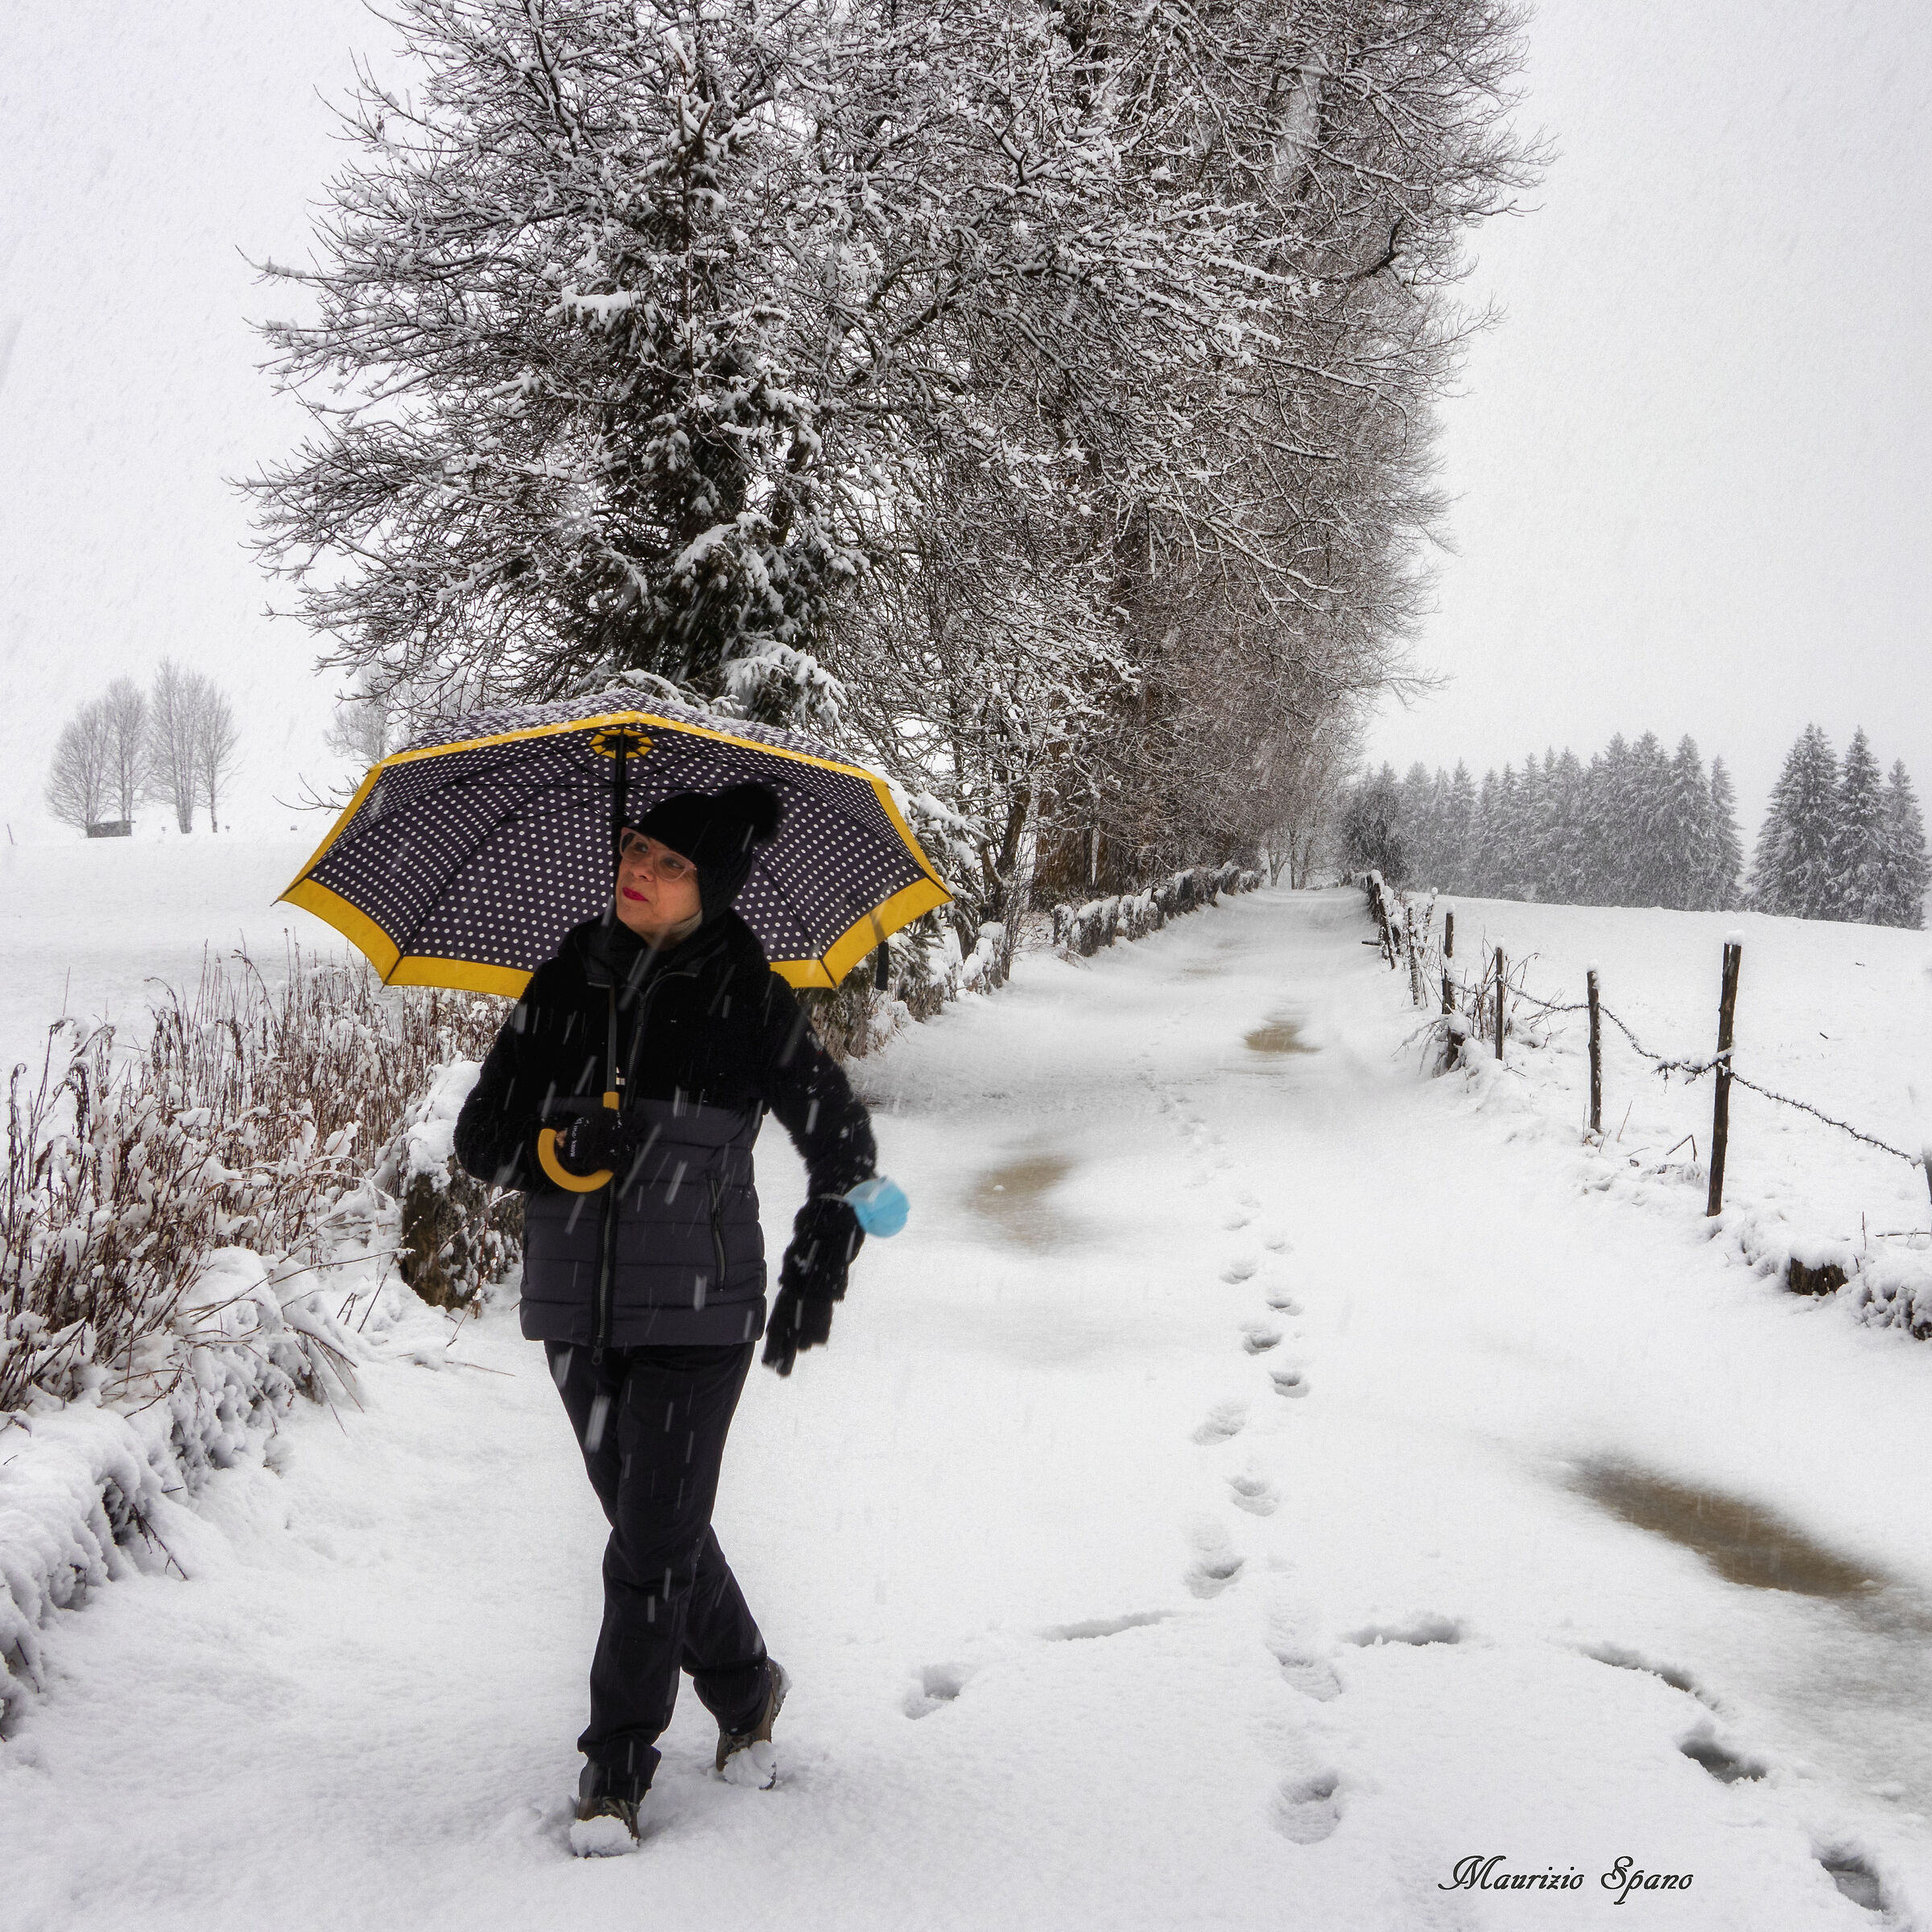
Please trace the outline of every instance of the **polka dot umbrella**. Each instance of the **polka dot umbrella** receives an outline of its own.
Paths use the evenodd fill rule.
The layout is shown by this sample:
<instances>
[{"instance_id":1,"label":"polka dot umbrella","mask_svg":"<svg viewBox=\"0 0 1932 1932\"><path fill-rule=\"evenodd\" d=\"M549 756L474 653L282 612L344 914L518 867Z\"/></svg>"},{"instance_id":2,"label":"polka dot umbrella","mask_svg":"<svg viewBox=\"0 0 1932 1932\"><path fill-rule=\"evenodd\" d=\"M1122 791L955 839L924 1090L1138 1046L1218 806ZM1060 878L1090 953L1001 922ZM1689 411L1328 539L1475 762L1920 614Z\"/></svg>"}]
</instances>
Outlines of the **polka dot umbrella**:
<instances>
[{"instance_id":1,"label":"polka dot umbrella","mask_svg":"<svg viewBox=\"0 0 1932 1932\"><path fill-rule=\"evenodd\" d=\"M472 713L381 761L369 772L328 836L282 897L328 922L367 955L387 982L516 994L572 926L605 909L612 894L615 828L679 791L717 792L747 780L769 785L785 808L777 836L762 847L737 905L778 972L795 986L834 987L891 932L950 898L881 779L835 757L828 748L795 734L705 715L624 687L577 700Z\"/></svg>"}]
</instances>

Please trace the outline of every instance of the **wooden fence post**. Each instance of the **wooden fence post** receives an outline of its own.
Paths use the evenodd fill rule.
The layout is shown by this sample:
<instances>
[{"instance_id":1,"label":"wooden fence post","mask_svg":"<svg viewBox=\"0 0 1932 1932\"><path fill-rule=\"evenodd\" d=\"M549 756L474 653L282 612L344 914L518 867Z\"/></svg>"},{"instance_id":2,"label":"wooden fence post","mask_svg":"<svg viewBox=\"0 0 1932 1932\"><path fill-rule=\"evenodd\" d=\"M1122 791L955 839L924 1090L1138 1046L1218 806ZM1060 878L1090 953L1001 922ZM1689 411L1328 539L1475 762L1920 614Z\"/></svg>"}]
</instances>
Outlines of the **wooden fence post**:
<instances>
[{"instance_id":1,"label":"wooden fence post","mask_svg":"<svg viewBox=\"0 0 1932 1932\"><path fill-rule=\"evenodd\" d=\"M1505 1012L1504 1009L1505 960L1503 949L1499 946L1495 950L1496 1000L1495 1023L1495 1056L1499 1063L1504 1060Z\"/></svg>"},{"instance_id":2,"label":"wooden fence post","mask_svg":"<svg viewBox=\"0 0 1932 1932\"><path fill-rule=\"evenodd\" d=\"M1594 965L1587 969L1587 977L1589 1034L1590 1091L1589 1098L1589 1131L1601 1137L1602 1071L1599 972Z\"/></svg>"},{"instance_id":3,"label":"wooden fence post","mask_svg":"<svg viewBox=\"0 0 1932 1932\"><path fill-rule=\"evenodd\" d=\"M1729 1058L1733 1042L1734 1019L1741 959L1741 943L1732 941L1725 944L1720 993L1718 1049L1707 1217L1715 1217L1721 1212L1728 1138L1731 1075Z\"/></svg>"},{"instance_id":4,"label":"wooden fence post","mask_svg":"<svg viewBox=\"0 0 1932 1932\"><path fill-rule=\"evenodd\" d=\"M1443 957L1446 961L1452 959L1454 956L1455 919L1454 910L1452 907L1445 912Z\"/></svg>"},{"instance_id":5,"label":"wooden fence post","mask_svg":"<svg viewBox=\"0 0 1932 1932\"><path fill-rule=\"evenodd\" d=\"M1441 1007L1442 1014L1446 1017L1452 1014L1455 1011L1454 986L1451 973L1445 968L1442 976Z\"/></svg>"}]
</instances>

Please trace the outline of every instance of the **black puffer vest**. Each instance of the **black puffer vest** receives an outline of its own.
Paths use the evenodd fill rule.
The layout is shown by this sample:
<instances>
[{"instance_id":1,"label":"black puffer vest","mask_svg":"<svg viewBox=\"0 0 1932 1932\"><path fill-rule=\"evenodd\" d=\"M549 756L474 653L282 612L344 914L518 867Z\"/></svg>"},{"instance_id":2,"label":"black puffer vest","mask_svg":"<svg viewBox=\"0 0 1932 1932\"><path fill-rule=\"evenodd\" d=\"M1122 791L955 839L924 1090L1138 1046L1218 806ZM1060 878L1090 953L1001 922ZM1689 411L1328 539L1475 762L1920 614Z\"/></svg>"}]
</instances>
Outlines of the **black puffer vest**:
<instances>
[{"instance_id":1,"label":"black puffer vest","mask_svg":"<svg viewBox=\"0 0 1932 1932\"><path fill-rule=\"evenodd\" d=\"M474 1175L526 1191L522 1331L533 1340L616 1347L720 1345L750 1341L763 1331L766 1269L752 1149L766 1111L775 1113L801 1150L814 1195L840 1193L876 1170L870 1122L840 1071L819 1046L790 987L772 973L750 930L729 912L663 956L649 953L622 929L595 920L576 929L532 980L492 1049L456 1125L456 1154ZM617 1062L631 1153L609 1187L584 1194L559 1189L543 1174L535 1154L539 1129L603 1103L615 1008ZM609 1282L600 1275L606 1216L614 1216Z\"/></svg>"},{"instance_id":2,"label":"black puffer vest","mask_svg":"<svg viewBox=\"0 0 1932 1932\"><path fill-rule=\"evenodd\" d=\"M683 1344L720 1338L749 1341L762 1331L766 1277L763 1240L753 1178L753 1147L762 1116L688 1101L645 1100L626 1107L640 1149L617 1181L615 1244L608 1339L615 1345ZM530 1196L525 1208L524 1330L543 1339L590 1343L594 1339L605 1195L554 1191Z\"/></svg>"}]
</instances>

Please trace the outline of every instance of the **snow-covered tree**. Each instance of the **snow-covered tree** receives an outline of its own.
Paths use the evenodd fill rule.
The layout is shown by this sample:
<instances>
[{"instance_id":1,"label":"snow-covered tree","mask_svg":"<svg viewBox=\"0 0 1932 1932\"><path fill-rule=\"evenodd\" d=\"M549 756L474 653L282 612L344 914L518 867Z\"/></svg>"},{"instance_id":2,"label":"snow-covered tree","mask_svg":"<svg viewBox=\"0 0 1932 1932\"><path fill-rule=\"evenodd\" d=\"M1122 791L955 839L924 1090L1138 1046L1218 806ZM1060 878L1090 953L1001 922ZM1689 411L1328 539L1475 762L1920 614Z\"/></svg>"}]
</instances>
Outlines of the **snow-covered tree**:
<instances>
[{"instance_id":1,"label":"snow-covered tree","mask_svg":"<svg viewBox=\"0 0 1932 1932\"><path fill-rule=\"evenodd\" d=\"M1404 841L1401 789L1392 767L1385 763L1378 772L1364 777L1343 799L1338 827L1340 848L1345 866L1353 871L1377 870L1393 886L1405 881L1409 867Z\"/></svg>"},{"instance_id":2,"label":"snow-covered tree","mask_svg":"<svg viewBox=\"0 0 1932 1932\"><path fill-rule=\"evenodd\" d=\"M1585 774L1575 754L1567 747L1560 755L1546 762L1546 807L1539 897L1554 902L1582 903L1591 867Z\"/></svg>"},{"instance_id":3,"label":"snow-covered tree","mask_svg":"<svg viewBox=\"0 0 1932 1932\"><path fill-rule=\"evenodd\" d=\"M156 674L148 708L150 786L153 795L173 809L178 829L184 834L192 832L197 796L197 730L204 679L164 658Z\"/></svg>"},{"instance_id":4,"label":"snow-covered tree","mask_svg":"<svg viewBox=\"0 0 1932 1932\"><path fill-rule=\"evenodd\" d=\"M1443 815L1442 884L1447 890L1464 893L1474 890L1471 884L1472 844L1477 815L1476 786L1466 763L1459 759L1450 777Z\"/></svg>"},{"instance_id":5,"label":"snow-covered tree","mask_svg":"<svg viewBox=\"0 0 1932 1932\"><path fill-rule=\"evenodd\" d=\"M1593 757L1587 776L1587 793L1592 839L1587 902L1607 905L1630 904L1641 834L1630 786L1630 753L1628 743L1620 733L1613 736L1604 751Z\"/></svg>"},{"instance_id":6,"label":"snow-covered tree","mask_svg":"<svg viewBox=\"0 0 1932 1932\"><path fill-rule=\"evenodd\" d=\"M1712 868L1700 902L1715 910L1730 910L1738 904L1744 863L1743 847L1736 812L1736 794L1724 759L1713 756L1710 769L1711 843L1711 852Z\"/></svg>"},{"instance_id":7,"label":"snow-covered tree","mask_svg":"<svg viewBox=\"0 0 1932 1932\"><path fill-rule=\"evenodd\" d=\"M1433 816L1434 782L1426 766L1417 760L1403 777L1400 788L1401 821L1406 848L1406 877L1425 887L1438 882Z\"/></svg>"},{"instance_id":8,"label":"snow-covered tree","mask_svg":"<svg viewBox=\"0 0 1932 1932\"><path fill-rule=\"evenodd\" d=\"M1902 761L1894 761L1887 780L1883 797L1881 857L1882 890L1876 916L1879 923L1913 930L1923 929L1926 896L1932 884L1932 859L1928 857L1923 819L1913 785Z\"/></svg>"},{"instance_id":9,"label":"snow-covered tree","mask_svg":"<svg viewBox=\"0 0 1932 1932\"><path fill-rule=\"evenodd\" d=\"M1772 792L1754 857L1751 888L1753 906L1763 911L1814 919L1831 917L1835 902L1831 851L1837 807L1839 770L1827 737L1818 725L1807 725L1790 751Z\"/></svg>"},{"instance_id":10,"label":"snow-covered tree","mask_svg":"<svg viewBox=\"0 0 1932 1932\"><path fill-rule=\"evenodd\" d=\"M240 737L228 698L208 680L199 678L194 695L193 753L196 783L199 795L208 811L210 833L221 830L218 817L219 803L233 775Z\"/></svg>"},{"instance_id":11,"label":"snow-covered tree","mask_svg":"<svg viewBox=\"0 0 1932 1932\"><path fill-rule=\"evenodd\" d=\"M1699 748L1688 733L1682 738L1663 774L1651 823L1646 875L1648 895L1653 903L1678 909L1703 907L1718 862L1709 787Z\"/></svg>"},{"instance_id":12,"label":"snow-covered tree","mask_svg":"<svg viewBox=\"0 0 1932 1932\"><path fill-rule=\"evenodd\" d=\"M1507 113L1521 36L1513 10L1476 0L1345 0L1285 10L1250 0L1134 12L989 0L869 0L807 10L777 0L400 0L391 17L418 84L408 93L365 78L346 110L349 165L332 185L313 266L274 271L303 293L314 319L270 329L278 378L312 409L312 440L256 485L265 551L336 665L426 698L550 696L638 670L752 716L807 723L943 795L981 830L989 894L1003 891L1022 854L1074 884L1227 850L1252 833L1255 774L1294 770L1300 746L1402 677L1402 651L1426 608L1419 549L1440 504L1430 481L1430 407L1452 375L1465 326L1444 300L1466 233L1534 171Z\"/></svg>"},{"instance_id":13,"label":"snow-covered tree","mask_svg":"<svg viewBox=\"0 0 1932 1932\"><path fill-rule=\"evenodd\" d=\"M109 797L118 821L132 822L136 807L147 789L149 751L147 697L131 680L123 676L111 683L101 700L108 741Z\"/></svg>"},{"instance_id":14,"label":"snow-covered tree","mask_svg":"<svg viewBox=\"0 0 1932 1932\"><path fill-rule=\"evenodd\" d=\"M84 705L64 724L56 739L44 794L48 810L57 819L83 830L101 821L112 783L111 729L103 700L93 700Z\"/></svg>"},{"instance_id":15,"label":"snow-covered tree","mask_svg":"<svg viewBox=\"0 0 1932 1932\"><path fill-rule=\"evenodd\" d=\"M1831 916L1857 923L1878 923L1887 898L1884 852L1885 810L1882 772L1862 727L1855 730L1842 766L1829 842Z\"/></svg>"}]
</instances>

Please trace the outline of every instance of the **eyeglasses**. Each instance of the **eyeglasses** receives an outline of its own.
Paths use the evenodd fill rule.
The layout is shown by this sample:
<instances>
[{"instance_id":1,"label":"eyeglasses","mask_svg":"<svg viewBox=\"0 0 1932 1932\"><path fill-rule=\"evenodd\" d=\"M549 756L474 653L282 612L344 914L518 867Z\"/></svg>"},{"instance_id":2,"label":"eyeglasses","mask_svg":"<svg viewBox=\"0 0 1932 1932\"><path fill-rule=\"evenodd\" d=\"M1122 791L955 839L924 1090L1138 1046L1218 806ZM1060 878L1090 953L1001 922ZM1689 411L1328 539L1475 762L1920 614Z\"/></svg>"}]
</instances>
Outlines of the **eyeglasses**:
<instances>
[{"instance_id":1,"label":"eyeglasses","mask_svg":"<svg viewBox=\"0 0 1932 1932\"><path fill-rule=\"evenodd\" d=\"M649 836L627 828L619 843L620 859L642 871L648 877L660 883L675 883L692 876L696 869L689 860Z\"/></svg>"}]
</instances>

